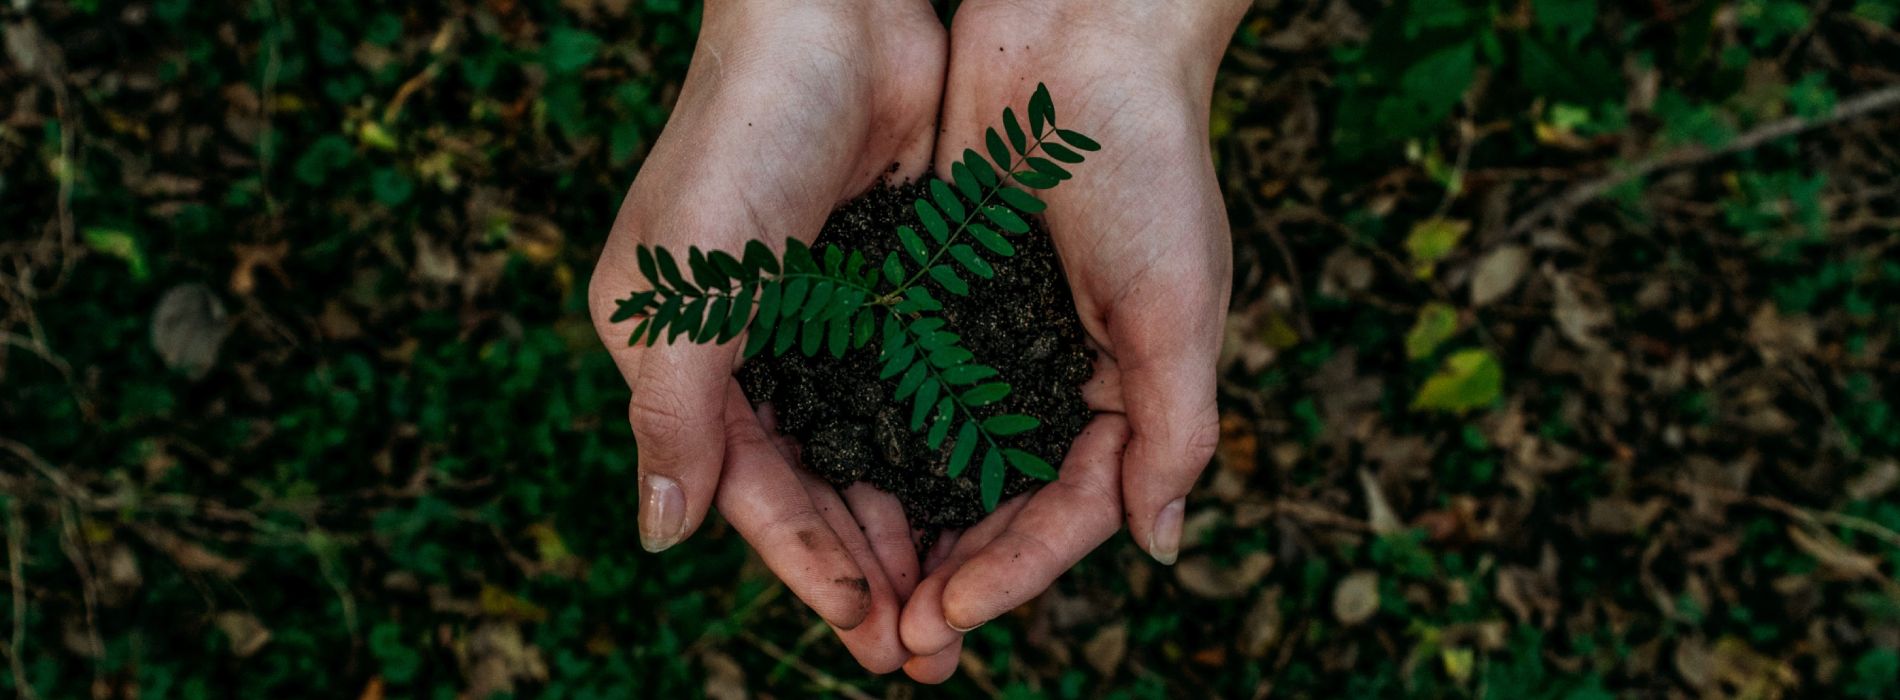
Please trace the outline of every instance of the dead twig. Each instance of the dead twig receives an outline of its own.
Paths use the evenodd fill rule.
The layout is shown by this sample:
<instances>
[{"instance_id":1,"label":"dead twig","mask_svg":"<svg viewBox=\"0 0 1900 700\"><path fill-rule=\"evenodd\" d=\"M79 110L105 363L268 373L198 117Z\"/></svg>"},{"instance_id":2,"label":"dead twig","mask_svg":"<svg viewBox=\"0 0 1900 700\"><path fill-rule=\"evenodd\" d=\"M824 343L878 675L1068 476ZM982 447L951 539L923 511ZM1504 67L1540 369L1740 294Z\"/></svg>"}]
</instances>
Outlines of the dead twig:
<instances>
[{"instance_id":1,"label":"dead twig","mask_svg":"<svg viewBox=\"0 0 1900 700\"><path fill-rule=\"evenodd\" d=\"M1605 195L1632 180L1646 177L1658 171L1691 166L1721 157L1753 149L1775 140L1860 117L1900 105L1900 85L1892 85L1842 101L1826 114L1811 118L1789 117L1759 126L1718 147L1691 145L1676 148L1569 188L1560 195L1537 205L1511 224L1507 233L1513 237L1524 236L1544 221L1566 219L1578 208Z\"/></svg>"},{"instance_id":2,"label":"dead twig","mask_svg":"<svg viewBox=\"0 0 1900 700\"><path fill-rule=\"evenodd\" d=\"M821 689L854 700L874 700L874 696L868 694L855 686L847 684L819 668L788 652L771 641L764 639L749 631L741 631L737 636L782 664L799 672L804 675Z\"/></svg>"},{"instance_id":3,"label":"dead twig","mask_svg":"<svg viewBox=\"0 0 1900 700\"><path fill-rule=\"evenodd\" d=\"M18 499L8 498L5 502L7 548L8 552L8 569L12 592L12 640L5 650L15 682L17 697L25 700L38 698L27 675L22 653L25 637L26 593L23 567L24 551L24 539L23 516Z\"/></svg>"}]
</instances>

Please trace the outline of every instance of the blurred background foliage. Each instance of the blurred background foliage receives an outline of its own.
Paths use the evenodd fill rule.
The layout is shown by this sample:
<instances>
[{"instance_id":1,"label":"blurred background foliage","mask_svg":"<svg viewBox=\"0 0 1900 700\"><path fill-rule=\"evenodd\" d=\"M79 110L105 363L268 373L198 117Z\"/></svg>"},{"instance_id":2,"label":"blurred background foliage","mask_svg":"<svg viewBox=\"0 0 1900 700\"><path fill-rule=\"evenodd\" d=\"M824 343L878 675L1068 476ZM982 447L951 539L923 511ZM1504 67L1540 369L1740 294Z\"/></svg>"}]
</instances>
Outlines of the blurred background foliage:
<instances>
[{"instance_id":1,"label":"blurred background foliage","mask_svg":"<svg viewBox=\"0 0 1900 700\"><path fill-rule=\"evenodd\" d=\"M642 696L1373 697L1900 697L1900 418L1895 412L1900 316L1900 156L1900 3L1895 0L1261 0L1239 29L1218 84L1212 128L1237 242L1236 298L1222 367L1222 449L1193 499L1183 562L1162 569L1118 537L1035 602L974 633L958 678L933 691L866 675L721 523L659 557L637 548L625 390L585 319L585 278L621 197L674 100L697 31L697 4L673 0L473 0L407 3L12 0L0 21L0 507L5 532L0 691L47 698Z\"/></svg>"}]
</instances>

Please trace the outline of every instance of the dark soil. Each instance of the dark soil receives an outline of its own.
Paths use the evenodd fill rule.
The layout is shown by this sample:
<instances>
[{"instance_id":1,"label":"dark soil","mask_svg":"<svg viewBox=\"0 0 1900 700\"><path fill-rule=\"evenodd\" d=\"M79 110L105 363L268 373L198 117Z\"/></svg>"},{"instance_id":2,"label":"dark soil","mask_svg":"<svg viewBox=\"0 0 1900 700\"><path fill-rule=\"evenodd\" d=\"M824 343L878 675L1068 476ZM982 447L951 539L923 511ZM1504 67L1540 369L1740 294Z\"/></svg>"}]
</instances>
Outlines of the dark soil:
<instances>
[{"instance_id":1,"label":"dark soil","mask_svg":"<svg viewBox=\"0 0 1900 700\"><path fill-rule=\"evenodd\" d=\"M876 341L839 359L823 353L815 357L761 355L746 363L737 376L754 403L770 402L776 410L780 430L800 443L803 465L840 488L862 480L899 497L913 527L931 531L968 526L986 515L980 500L975 463L954 481L946 476L955 433L937 450L929 450L923 433L909 430L910 403L894 399L895 381L879 381ZM1000 403L977 409L980 416L1019 412L1042 420L1040 429L998 440L1001 444L1035 453L1059 468L1070 445L1092 414L1082 400L1081 387L1092 372L1092 361L1068 286L1046 230L1034 219L1030 233L1011 237L1018 254L1005 260L989 255L997 274L988 281L966 273L971 295L962 297L933 288L933 295L943 303L946 325L981 362L994 366L1013 391ZM880 186L834 211L816 242L863 252L875 262L899 247L895 228L906 223L922 230L911 202L927 193L924 182ZM1038 481L1011 470L1003 491L1004 499L1031 489Z\"/></svg>"}]
</instances>

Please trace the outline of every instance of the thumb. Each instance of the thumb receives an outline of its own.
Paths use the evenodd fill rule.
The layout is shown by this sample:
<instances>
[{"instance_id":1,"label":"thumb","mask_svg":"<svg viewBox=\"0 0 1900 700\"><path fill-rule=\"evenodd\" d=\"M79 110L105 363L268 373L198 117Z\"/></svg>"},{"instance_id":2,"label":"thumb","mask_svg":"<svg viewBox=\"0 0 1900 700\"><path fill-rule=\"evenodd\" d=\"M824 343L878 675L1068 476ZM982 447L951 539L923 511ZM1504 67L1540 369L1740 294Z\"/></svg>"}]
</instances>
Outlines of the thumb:
<instances>
[{"instance_id":1,"label":"thumb","mask_svg":"<svg viewBox=\"0 0 1900 700\"><path fill-rule=\"evenodd\" d=\"M1122 488L1128 526L1134 539L1162 564L1172 564L1178 556L1187 495L1216 450L1220 428L1215 393L1218 333L1176 328L1181 332L1154 333L1150 326L1114 342L1122 396L1131 431L1122 463ZM1218 303L1204 308L1219 309Z\"/></svg>"},{"instance_id":2,"label":"thumb","mask_svg":"<svg viewBox=\"0 0 1900 700\"><path fill-rule=\"evenodd\" d=\"M652 346L634 345L627 340L634 323L610 323L616 301L644 284L635 280L633 265L623 260L626 247L610 245L597 267L589 292L596 328L630 388L629 420L635 440L638 479L638 523L642 546L650 552L663 551L688 537L702 523L713 499L726 453L724 395L731 378L736 345L669 344L664 338Z\"/></svg>"}]
</instances>

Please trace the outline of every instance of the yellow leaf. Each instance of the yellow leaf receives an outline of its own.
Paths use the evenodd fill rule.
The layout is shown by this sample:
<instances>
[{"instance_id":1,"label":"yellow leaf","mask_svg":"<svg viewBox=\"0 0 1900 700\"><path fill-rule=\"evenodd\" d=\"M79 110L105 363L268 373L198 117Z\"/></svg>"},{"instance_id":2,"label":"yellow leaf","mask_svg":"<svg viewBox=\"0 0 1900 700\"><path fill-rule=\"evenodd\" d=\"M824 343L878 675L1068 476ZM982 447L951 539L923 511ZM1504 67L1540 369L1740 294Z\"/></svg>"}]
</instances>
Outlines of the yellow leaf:
<instances>
[{"instance_id":1,"label":"yellow leaf","mask_svg":"<svg viewBox=\"0 0 1900 700\"><path fill-rule=\"evenodd\" d=\"M1458 330L1458 311L1449 305L1439 302L1433 302L1420 309L1417 319L1405 338L1408 358L1416 360L1430 356L1437 348L1456 334Z\"/></svg>"},{"instance_id":2,"label":"yellow leaf","mask_svg":"<svg viewBox=\"0 0 1900 700\"><path fill-rule=\"evenodd\" d=\"M1483 349L1467 349L1452 355L1445 360L1438 371L1425 382L1412 403L1413 410L1438 410L1459 413L1488 406L1495 402L1501 393L1503 379L1501 366L1493 354Z\"/></svg>"},{"instance_id":3,"label":"yellow leaf","mask_svg":"<svg viewBox=\"0 0 1900 700\"><path fill-rule=\"evenodd\" d=\"M1414 271L1420 279L1432 278L1434 266L1451 252L1470 229L1470 222L1443 218L1434 218L1417 223L1411 230L1405 242L1405 246L1414 263Z\"/></svg>"},{"instance_id":4,"label":"yellow leaf","mask_svg":"<svg viewBox=\"0 0 1900 700\"><path fill-rule=\"evenodd\" d=\"M1442 664L1447 674L1461 684L1469 680L1474 664L1474 652L1470 649L1460 648L1442 650L1440 654Z\"/></svg>"}]
</instances>

